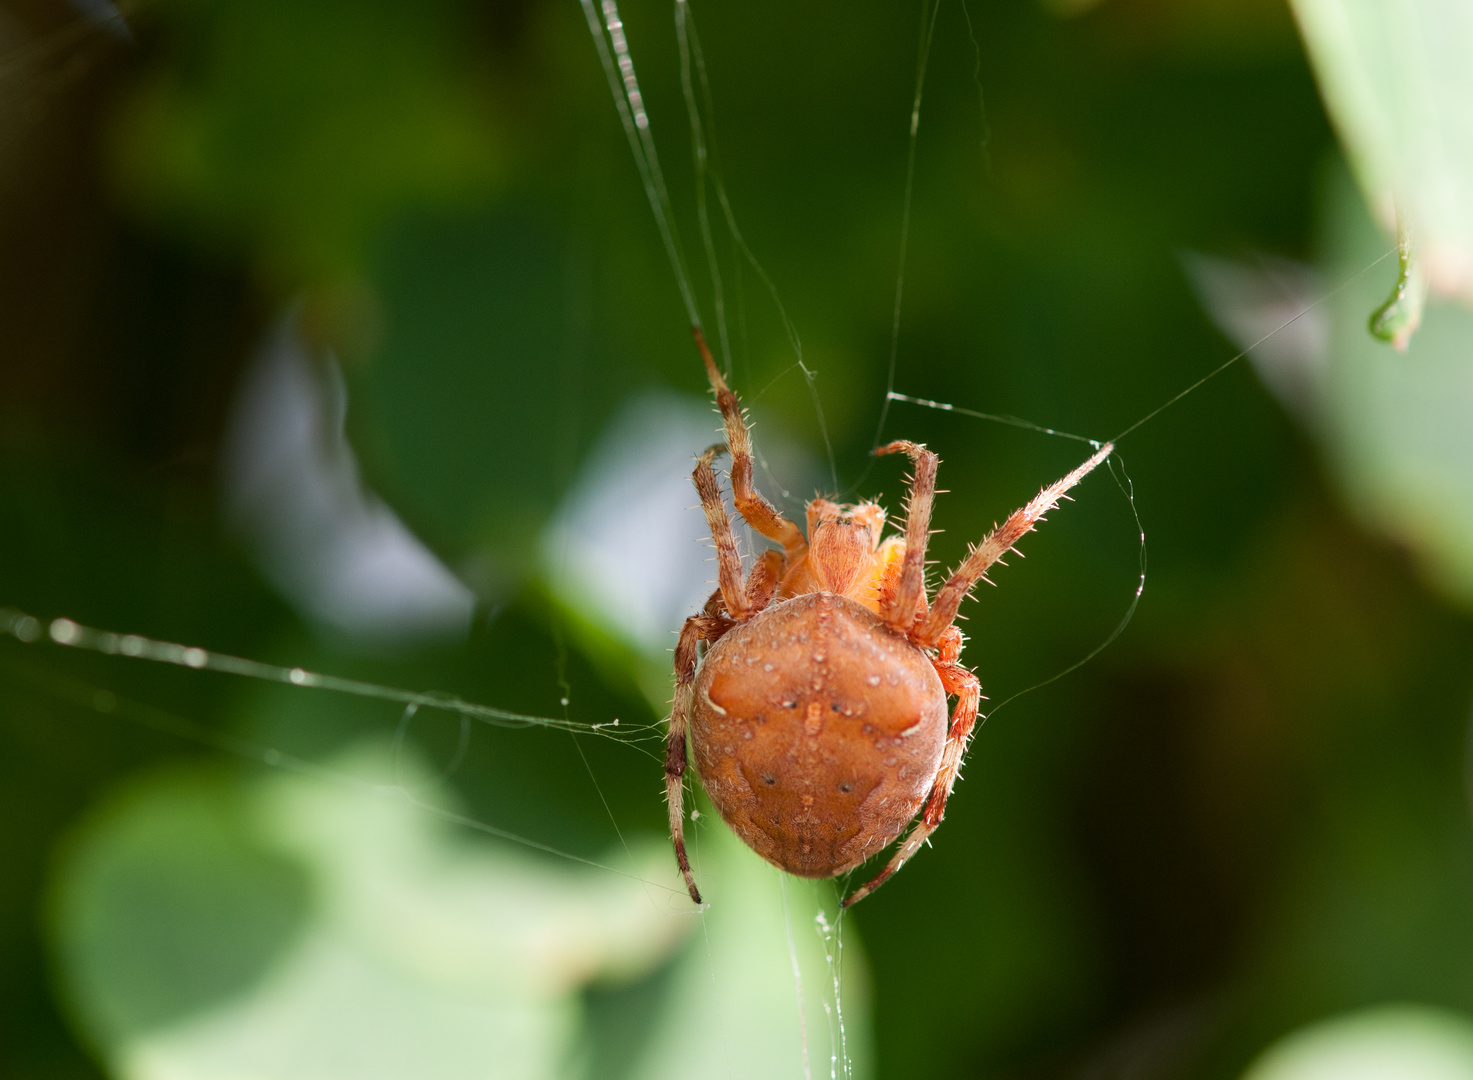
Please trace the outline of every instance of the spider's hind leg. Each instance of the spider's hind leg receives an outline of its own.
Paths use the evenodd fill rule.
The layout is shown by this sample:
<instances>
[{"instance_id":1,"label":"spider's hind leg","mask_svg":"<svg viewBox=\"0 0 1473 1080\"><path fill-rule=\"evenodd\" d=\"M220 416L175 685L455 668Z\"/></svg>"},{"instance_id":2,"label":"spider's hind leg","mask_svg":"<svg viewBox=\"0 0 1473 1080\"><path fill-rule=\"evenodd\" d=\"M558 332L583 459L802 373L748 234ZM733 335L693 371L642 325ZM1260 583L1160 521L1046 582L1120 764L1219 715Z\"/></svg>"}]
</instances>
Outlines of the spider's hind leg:
<instances>
[{"instance_id":1,"label":"spider's hind leg","mask_svg":"<svg viewBox=\"0 0 1473 1080\"><path fill-rule=\"evenodd\" d=\"M941 823L949 796L956 781L978 714L980 699L980 684L975 674L956 661L962 635L952 627L950 640L944 642L940 653L933 662L944 689L958 699L930 795L926 802L920 819L880 873L844 900L843 906L848 907L867 896L891 877L914 855Z\"/></svg>"},{"instance_id":2,"label":"spider's hind leg","mask_svg":"<svg viewBox=\"0 0 1473 1080\"><path fill-rule=\"evenodd\" d=\"M665 764L666 791L671 836L678 864L693 903L702 904L702 898L695 883L684 841L684 775L687 764L687 735L699 643L717 641L733 625L729 620L707 614L689 616L682 629L675 651L676 682L668 728Z\"/></svg>"}]
</instances>

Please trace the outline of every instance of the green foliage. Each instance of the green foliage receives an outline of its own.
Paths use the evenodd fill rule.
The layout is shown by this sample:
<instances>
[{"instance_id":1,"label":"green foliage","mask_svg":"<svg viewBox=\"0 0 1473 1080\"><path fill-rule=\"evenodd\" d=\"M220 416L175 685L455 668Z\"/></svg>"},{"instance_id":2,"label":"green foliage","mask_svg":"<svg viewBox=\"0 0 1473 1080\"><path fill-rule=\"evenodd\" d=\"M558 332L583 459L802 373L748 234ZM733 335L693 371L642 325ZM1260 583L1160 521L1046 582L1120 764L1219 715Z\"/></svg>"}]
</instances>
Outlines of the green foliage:
<instances>
[{"instance_id":1,"label":"green foliage","mask_svg":"<svg viewBox=\"0 0 1473 1080\"><path fill-rule=\"evenodd\" d=\"M1465 104L1473 98L1473 75L1467 61L1473 50L1473 14L1461 0L1419 0L1394 6L1364 0L1292 0L1323 92L1361 186L1384 228L1393 226L1393 213L1403 214L1433 289L1473 304L1473 179L1473 118Z\"/></svg>"},{"instance_id":2,"label":"green foliage","mask_svg":"<svg viewBox=\"0 0 1473 1080\"><path fill-rule=\"evenodd\" d=\"M1372 304L1382 285L1368 274L1333 298L1332 334L1324 395L1327 444L1359 512L1379 529L1421 556L1433 580L1465 604L1473 604L1473 428L1466 421L1473 407L1473 309L1454 299L1431 298L1420 320L1421 326L1402 354L1390 353L1353 329L1352 316ZM1326 194L1325 229L1328 267L1333 280L1347 280L1384 251L1384 241L1343 179Z\"/></svg>"},{"instance_id":3,"label":"green foliage","mask_svg":"<svg viewBox=\"0 0 1473 1080\"><path fill-rule=\"evenodd\" d=\"M587 1076L663 1076L715 1071L728 1064L749 1075L782 1071L805 1053L826 1059L831 1044L824 1002L833 995L825 941L813 929L820 899L806 882L775 893L776 873L728 835L714 838L701 864L722 911L706 920L699 945L689 940L692 923L650 903L650 891L680 896L664 844L652 837L602 856L622 872L550 861L509 844L468 840L424 808L454 810L454 800L414 753L361 741L329 759L333 778L269 773L244 783L200 772L142 779L124 798L108 801L85 823L57 874L53 939L62 961L61 983L103 1059L128 1076L219 1076L249 1067L276 1077L393 1077L417 1070L445 1078L482 1076L492 1060L498 1077L537 1080L569 1075L568 1063L582 1060ZM792 1021L791 981L797 964L813 989L807 1048ZM847 1025L865 1031L861 957L847 964ZM642 1039L608 1029L609 1014L621 997L644 1006L632 1022ZM708 972L713 956L723 972L722 991L713 994ZM863 1076L865 1046L861 1037L847 1054ZM733 1046L730 1031L751 1032Z\"/></svg>"},{"instance_id":4,"label":"green foliage","mask_svg":"<svg viewBox=\"0 0 1473 1080\"><path fill-rule=\"evenodd\" d=\"M181 776L132 794L70 847L63 872L66 885L55 911L53 930L63 968L86 1029L98 1046L110 1050L242 994L253 987L302 930L309 904L307 878L300 866L262 846L243 825L226 786L202 777Z\"/></svg>"}]
</instances>

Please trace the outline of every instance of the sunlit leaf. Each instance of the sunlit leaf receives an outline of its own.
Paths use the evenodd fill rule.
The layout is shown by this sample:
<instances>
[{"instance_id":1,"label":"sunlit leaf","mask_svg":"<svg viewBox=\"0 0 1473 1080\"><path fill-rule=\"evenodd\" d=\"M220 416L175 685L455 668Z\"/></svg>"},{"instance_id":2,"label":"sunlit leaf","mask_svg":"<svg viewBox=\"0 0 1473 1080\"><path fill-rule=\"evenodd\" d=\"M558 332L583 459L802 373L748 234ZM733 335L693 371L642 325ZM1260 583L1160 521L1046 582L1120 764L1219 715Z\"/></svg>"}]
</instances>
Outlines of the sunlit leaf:
<instances>
[{"instance_id":1,"label":"sunlit leaf","mask_svg":"<svg viewBox=\"0 0 1473 1080\"><path fill-rule=\"evenodd\" d=\"M1408 219L1413 242L1434 290L1473 302L1473 111L1467 107L1473 95L1473 7L1462 0L1292 0L1321 88L1368 201L1389 235L1398 206Z\"/></svg>"}]
</instances>

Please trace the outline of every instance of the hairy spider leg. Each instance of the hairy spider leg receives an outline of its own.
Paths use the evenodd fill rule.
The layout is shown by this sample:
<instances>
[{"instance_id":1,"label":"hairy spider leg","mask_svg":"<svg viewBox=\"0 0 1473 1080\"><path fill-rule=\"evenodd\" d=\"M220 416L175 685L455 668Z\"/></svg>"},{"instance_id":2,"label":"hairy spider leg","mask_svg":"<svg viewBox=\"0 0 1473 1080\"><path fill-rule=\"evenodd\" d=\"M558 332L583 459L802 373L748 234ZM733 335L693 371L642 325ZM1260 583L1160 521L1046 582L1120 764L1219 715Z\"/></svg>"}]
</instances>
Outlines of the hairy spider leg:
<instances>
[{"instance_id":1,"label":"hairy spider leg","mask_svg":"<svg viewBox=\"0 0 1473 1080\"><path fill-rule=\"evenodd\" d=\"M734 504L738 512L749 525L762 535L780 544L791 562L806 546L804 536L795 523L786 519L752 486L753 464L750 437L738 398L728 386L716 365L701 330L697 325L692 331L724 421L728 446L732 457L731 476Z\"/></svg>"},{"instance_id":2,"label":"hairy spider leg","mask_svg":"<svg viewBox=\"0 0 1473 1080\"><path fill-rule=\"evenodd\" d=\"M670 831L678 864L693 903L702 904L702 898L695 883L684 841L684 775L687 765L687 734L694 677L697 665L699 644L717 641L734 625L731 620L706 614L686 618L675 649L676 682L668 725L665 767L666 792ZM708 613L713 607L718 594L714 594L705 608Z\"/></svg>"},{"instance_id":3,"label":"hairy spider leg","mask_svg":"<svg viewBox=\"0 0 1473 1080\"><path fill-rule=\"evenodd\" d=\"M683 780L688 758L687 737L693 681L699 657L699 644L716 642L737 623L764 609L774 596L787 562L782 552L771 550L759 557L744 585L741 564L712 464L725 447L714 446L701 455L692 474L717 551L719 588L711 594L701 613L686 619L675 650L676 683L668 726L665 767L667 803L671 836L679 866L693 903L703 902L694 880L684 842Z\"/></svg>"},{"instance_id":4,"label":"hairy spider leg","mask_svg":"<svg viewBox=\"0 0 1473 1080\"><path fill-rule=\"evenodd\" d=\"M948 734L931 792L917 824L878 875L843 900L842 906L847 908L871 893L897 872L914 855L941 823L949 796L956 782L979 711L980 683L975 674L958 662L962 641L961 633L952 627L943 641L941 650L932 662L946 693L957 698Z\"/></svg>"},{"instance_id":5,"label":"hairy spider leg","mask_svg":"<svg viewBox=\"0 0 1473 1080\"><path fill-rule=\"evenodd\" d=\"M876 455L905 453L912 459L913 471L906 506L905 550L897 582L881 615L892 628L908 633L925 601L925 559L939 457L923 445L901 440L876 449Z\"/></svg>"},{"instance_id":6,"label":"hairy spider leg","mask_svg":"<svg viewBox=\"0 0 1473 1080\"><path fill-rule=\"evenodd\" d=\"M953 623L961 602L985 572L1029 532L1060 499L1113 452L1113 444L1106 444L1090 459L1051 486L993 530L969 555L938 591L927 614L907 636L918 647L938 650L931 660L946 693L957 698L946 743L929 798L916 825L880 873L842 902L846 908L867 896L897 872L913 856L941 823L977 718L980 701L980 684L974 673L959 663L963 637ZM911 454L910 444L890 444L898 450ZM899 603L892 603L890 611L900 612ZM906 522L909 542L911 521ZM918 484L922 469L917 465Z\"/></svg>"},{"instance_id":7,"label":"hairy spider leg","mask_svg":"<svg viewBox=\"0 0 1473 1080\"><path fill-rule=\"evenodd\" d=\"M1011 549L1077 484L1113 452L1113 443L1106 443L1088 460L1054 484L1044 489L1024 507L1016 511L1000 526L996 527L974 548L937 592L926 615L910 633L910 640L920 648L935 648L955 619L961 603L990 567Z\"/></svg>"},{"instance_id":8,"label":"hairy spider leg","mask_svg":"<svg viewBox=\"0 0 1473 1080\"><path fill-rule=\"evenodd\" d=\"M717 445L707 449L698 459L692 476L716 551L719 592L727 613L732 619L741 620L747 617L750 611L744 586L741 560L726 512L719 484L712 466L715 458L726 450L725 446Z\"/></svg>"},{"instance_id":9,"label":"hairy spider leg","mask_svg":"<svg viewBox=\"0 0 1473 1080\"><path fill-rule=\"evenodd\" d=\"M770 548L759 556L747 578L746 589L746 597L750 613L754 614L766 608L776 593L786 568L786 559L782 552Z\"/></svg>"}]
</instances>

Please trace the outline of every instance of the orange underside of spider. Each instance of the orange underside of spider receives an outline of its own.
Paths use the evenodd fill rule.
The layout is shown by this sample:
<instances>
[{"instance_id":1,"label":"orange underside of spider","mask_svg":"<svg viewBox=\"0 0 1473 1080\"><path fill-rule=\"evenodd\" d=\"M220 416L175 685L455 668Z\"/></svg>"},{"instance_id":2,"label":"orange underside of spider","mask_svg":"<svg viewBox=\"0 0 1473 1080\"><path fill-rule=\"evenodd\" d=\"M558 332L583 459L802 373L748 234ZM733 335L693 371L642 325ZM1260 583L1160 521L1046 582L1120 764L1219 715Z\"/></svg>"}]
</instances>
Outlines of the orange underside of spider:
<instances>
[{"instance_id":1,"label":"orange underside of spider","mask_svg":"<svg viewBox=\"0 0 1473 1080\"><path fill-rule=\"evenodd\" d=\"M921 817L878 874L844 900L845 907L868 895L901 867L939 826L976 721L980 696L978 679L960 660L963 639L953 620L972 587L1079 482L1114 450L1110 443L996 527L928 598L925 587L925 557L939 457L922 445L898 440L876 452L907 454L913 466L903 534L882 538L887 514L876 502L840 505L819 497L807 507L807 537L754 489L750 437L739 402L726 384L698 327L694 333L725 424L727 442L700 455L693 477L717 552L718 586L700 613L686 620L675 651L676 686L667 738L665 772L670 825L677 860L693 902L701 902L684 843L683 783L689 748L707 792L728 825L758 854L793 875L829 878L852 869L890 845L920 813ZM730 452L733 505L749 526L781 547L762 553L746 578L713 466L722 452ZM948 723L947 697L956 699Z\"/></svg>"}]
</instances>

